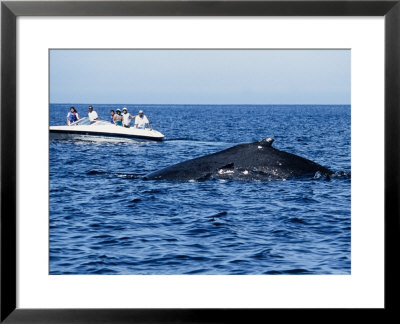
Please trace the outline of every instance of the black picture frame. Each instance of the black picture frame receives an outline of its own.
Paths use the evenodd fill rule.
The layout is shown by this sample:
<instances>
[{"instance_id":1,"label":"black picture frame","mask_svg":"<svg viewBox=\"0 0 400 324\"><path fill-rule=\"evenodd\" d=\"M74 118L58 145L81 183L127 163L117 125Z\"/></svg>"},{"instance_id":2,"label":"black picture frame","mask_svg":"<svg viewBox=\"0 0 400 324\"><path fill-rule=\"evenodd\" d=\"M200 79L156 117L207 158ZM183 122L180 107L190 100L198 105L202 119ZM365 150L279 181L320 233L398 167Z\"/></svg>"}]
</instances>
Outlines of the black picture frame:
<instances>
[{"instance_id":1,"label":"black picture frame","mask_svg":"<svg viewBox=\"0 0 400 324\"><path fill-rule=\"evenodd\" d=\"M164 323L238 322L245 318L247 323L264 322L272 314L280 316L289 309L119 309L16 309L16 206L16 162L16 121L8 113L16 111L16 17L21 16L384 16L385 22L385 164L385 288L385 309L363 310L368 317L375 313L384 322L383 316L393 315L398 309L397 296L399 285L396 263L399 253L399 234L400 230L399 209L400 205L399 184L400 178L399 169L400 143L399 139L400 115L400 0L350 0L346 1L326 0L301 1L297 0L219 1L205 1L187 0L172 1L1 1L1 8L1 242L1 305L0 321L6 323ZM314 310L293 309L296 315L312 320ZM330 316L336 316L338 310L326 309ZM345 316L361 310L346 310Z\"/></svg>"}]
</instances>

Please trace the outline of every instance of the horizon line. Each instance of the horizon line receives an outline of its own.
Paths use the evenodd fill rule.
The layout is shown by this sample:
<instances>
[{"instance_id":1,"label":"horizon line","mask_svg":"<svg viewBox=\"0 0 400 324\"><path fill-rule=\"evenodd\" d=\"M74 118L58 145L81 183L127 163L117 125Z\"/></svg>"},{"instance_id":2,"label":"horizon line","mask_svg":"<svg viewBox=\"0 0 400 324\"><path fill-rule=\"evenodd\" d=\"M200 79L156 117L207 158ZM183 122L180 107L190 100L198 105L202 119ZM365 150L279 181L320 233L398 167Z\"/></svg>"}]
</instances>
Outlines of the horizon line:
<instances>
[{"instance_id":1,"label":"horizon line","mask_svg":"<svg viewBox=\"0 0 400 324\"><path fill-rule=\"evenodd\" d=\"M171 103L164 104L158 103L102 103L78 103L56 102L50 102L49 104L66 104L93 105L122 105L120 106L129 105L161 105L190 106L233 106L245 105L254 106L266 106L270 105L283 106L299 106L303 105L312 106L351 106L351 103L327 103L321 104L317 103L309 104L305 103L299 104L270 103L268 104L257 104L245 103L233 104L225 103L227 104L206 103L208 104L190 103L177 104Z\"/></svg>"}]
</instances>

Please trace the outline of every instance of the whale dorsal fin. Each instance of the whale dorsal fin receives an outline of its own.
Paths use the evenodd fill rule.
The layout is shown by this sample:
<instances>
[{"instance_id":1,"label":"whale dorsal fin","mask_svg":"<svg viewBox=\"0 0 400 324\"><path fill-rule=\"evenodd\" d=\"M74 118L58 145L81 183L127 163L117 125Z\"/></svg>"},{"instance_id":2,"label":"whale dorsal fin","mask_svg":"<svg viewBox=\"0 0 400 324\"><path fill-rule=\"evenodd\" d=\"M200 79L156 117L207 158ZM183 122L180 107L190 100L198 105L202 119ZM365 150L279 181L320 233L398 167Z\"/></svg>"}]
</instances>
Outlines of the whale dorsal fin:
<instances>
[{"instance_id":1,"label":"whale dorsal fin","mask_svg":"<svg viewBox=\"0 0 400 324\"><path fill-rule=\"evenodd\" d=\"M259 141L259 143L263 146L268 147L272 147L272 143L274 142L274 139L270 137L264 139Z\"/></svg>"}]
</instances>

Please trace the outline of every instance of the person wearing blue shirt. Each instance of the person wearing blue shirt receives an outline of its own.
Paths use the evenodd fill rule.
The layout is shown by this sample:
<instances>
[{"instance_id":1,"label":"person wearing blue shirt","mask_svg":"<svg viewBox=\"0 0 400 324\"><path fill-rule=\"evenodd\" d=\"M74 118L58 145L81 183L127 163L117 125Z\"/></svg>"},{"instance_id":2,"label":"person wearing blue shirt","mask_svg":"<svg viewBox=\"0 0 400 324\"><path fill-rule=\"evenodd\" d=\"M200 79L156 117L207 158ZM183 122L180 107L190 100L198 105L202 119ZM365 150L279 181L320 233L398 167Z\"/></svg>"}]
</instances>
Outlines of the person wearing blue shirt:
<instances>
[{"instance_id":1,"label":"person wearing blue shirt","mask_svg":"<svg viewBox=\"0 0 400 324\"><path fill-rule=\"evenodd\" d=\"M112 110L110 112L111 116L110 117L110 122L113 124L115 124L114 120L115 112L116 111Z\"/></svg>"},{"instance_id":2,"label":"person wearing blue shirt","mask_svg":"<svg viewBox=\"0 0 400 324\"><path fill-rule=\"evenodd\" d=\"M78 120L79 120L79 116L76 109L74 107L70 107L70 111L67 115L67 125L70 126L70 125Z\"/></svg>"}]
</instances>

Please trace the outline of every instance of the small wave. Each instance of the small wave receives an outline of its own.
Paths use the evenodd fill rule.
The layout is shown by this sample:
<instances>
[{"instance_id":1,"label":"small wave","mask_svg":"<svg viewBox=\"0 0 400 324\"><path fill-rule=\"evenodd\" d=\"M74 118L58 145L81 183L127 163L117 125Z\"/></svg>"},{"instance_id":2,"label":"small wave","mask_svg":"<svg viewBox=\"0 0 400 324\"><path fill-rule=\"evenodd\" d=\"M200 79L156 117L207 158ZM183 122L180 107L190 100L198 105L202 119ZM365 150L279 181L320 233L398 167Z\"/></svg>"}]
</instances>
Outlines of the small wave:
<instances>
[{"instance_id":1,"label":"small wave","mask_svg":"<svg viewBox=\"0 0 400 324\"><path fill-rule=\"evenodd\" d=\"M109 238L113 238L113 236L111 235L105 234L101 234L103 235L99 235L93 236L93 238L98 239Z\"/></svg>"},{"instance_id":2,"label":"small wave","mask_svg":"<svg viewBox=\"0 0 400 324\"><path fill-rule=\"evenodd\" d=\"M148 189L150 190L145 190L141 193L146 194L155 194L164 193L168 190L166 189Z\"/></svg>"},{"instance_id":3,"label":"small wave","mask_svg":"<svg viewBox=\"0 0 400 324\"><path fill-rule=\"evenodd\" d=\"M139 179L143 177L145 175L143 174L131 174L117 173L113 173L115 174L110 174L121 178L132 179Z\"/></svg>"},{"instance_id":4,"label":"small wave","mask_svg":"<svg viewBox=\"0 0 400 324\"><path fill-rule=\"evenodd\" d=\"M225 216L229 213L227 211L223 211L221 212L220 212L214 215L208 216L206 217L213 220L216 218L223 217L221 216Z\"/></svg>"},{"instance_id":5,"label":"small wave","mask_svg":"<svg viewBox=\"0 0 400 324\"><path fill-rule=\"evenodd\" d=\"M170 256L165 256L173 259L182 260L186 260L201 261L205 261L209 260L208 258L203 256L185 255L168 255Z\"/></svg>"},{"instance_id":6,"label":"small wave","mask_svg":"<svg viewBox=\"0 0 400 324\"><path fill-rule=\"evenodd\" d=\"M96 175L103 174L107 174L107 172L98 170L91 170L87 172L87 175Z\"/></svg>"},{"instance_id":7,"label":"small wave","mask_svg":"<svg viewBox=\"0 0 400 324\"><path fill-rule=\"evenodd\" d=\"M339 171L336 172L332 175L331 176L332 178L336 178L351 179L351 172Z\"/></svg>"},{"instance_id":8,"label":"small wave","mask_svg":"<svg viewBox=\"0 0 400 324\"><path fill-rule=\"evenodd\" d=\"M107 268L103 268L96 270L91 273L95 274L117 274L118 272L114 270Z\"/></svg>"},{"instance_id":9,"label":"small wave","mask_svg":"<svg viewBox=\"0 0 400 324\"><path fill-rule=\"evenodd\" d=\"M268 249L265 249L263 250L258 252L252 255L252 258L259 259L263 259L269 256L270 255L270 251L272 250Z\"/></svg>"},{"instance_id":10,"label":"small wave","mask_svg":"<svg viewBox=\"0 0 400 324\"><path fill-rule=\"evenodd\" d=\"M319 171L318 171L314 174L313 179L318 180L320 179L329 181L331 177L329 174L324 174Z\"/></svg>"},{"instance_id":11,"label":"small wave","mask_svg":"<svg viewBox=\"0 0 400 324\"><path fill-rule=\"evenodd\" d=\"M119 243L119 241L115 239L110 239L102 241L98 244L107 244L107 245L111 244L115 244Z\"/></svg>"},{"instance_id":12,"label":"small wave","mask_svg":"<svg viewBox=\"0 0 400 324\"><path fill-rule=\"evenodd\" d=\"M272 270L266 272L263 274L272 275L278 275L282 274L282 271Z\"/></svg>"},{"instance_id":13,"label":"small wave","mask_svg":"<svg viewBox=\"0 0 400 324\"><path fill-rule=\"evenodd\" d=\"M200 141L193 138L185 137L181 137L183 138L176 138L166 139L164 140L165 142L170 141Z\"/></svg>"},{"instance_id":14,"label":"small wave","mask_svg":"<svg viewBox=\"0 0 400 324\"><path fill-rule=\"evenodd\" d=\"M172 242L176 242L179 240L175 238L166 238L162 240L165 240L163 241Z\"/></svg>"},{"instance_id":15,"label":"small wave","mask_svg":"<svg viewBox=\"0 0 400 324\"><path fill-rule=\"evenodd\" d=\"M189 275L198 274L205 273L208 271L205 269L196 269L198 270L193 270L185 273L185 274Z\"/></svg>"},{"instance_id":16,"label":"small wave","mask_svg":"<svg viewBox=\"0 0 400 324\"><path fill-rule=\"evenodd\" d=\"M322 173L318 171L314 174L313 179L317 180L320 179L324 180L328 180L328 181L333 178L337 178L350 179L351 177L351 172L341 171L337 171L330 175L322 174Z\"/></svg>"},{"instance_id":17,"label":"small wave","mask_svg":"<svg viewBox=\"0 0 400 324\"><path fill-rule=\"evenodd\" d=\"M98 170L91 170L86 173L88 175L105 175L113 177L125 178L130 179L139 179L143 177L144 175L145 174L127 173L110 173L106 171Z\"/></svg>"},{"instance_id":18,"label":"small wave","mask_svg":"<svg viewBox=\"0 0 400 324\"><path fill-rule=\"evenodd\" d=\"M288 221L292 223L305 224L307 224L307 222L300 218L294 217L292 219L291 217Z\"/></svg>"},{"instance_id":19,"label":"small wave","mask_svg":"<svg viewBox=\"0 0 400 324\"><path fill-rule=\"evenodd\" d=\"M100 260L101 261L92 261L86 262L81 264L81 266L101 266L118 265L114 262L108 262Z\"/></svg>"},{"instance_id":20,"label":"small wave","mask_svg":"<svg viewBox=\"0 0 400 324\"><path fill-rule=\"evenodd\" d=\"M239 259L235 259L228 262L231 264L247 264L250 262L247 260Z\"/></svg>"},{"instance_id":21,"label":"small wave","mask_svg":"<svg viewBox=\"0 0 400 324\"><path fill-rule=\"evenodd\" d=\"M213 225L216 226L222 226L226 225L226 223L220 222L214 222Z\"/></svg>"},{"instance_id":22,"label":"small wave","mask_svg":"<svg viewBox=\"0 0 400 324\"><path fill-rule=\"evenodd\" d=\"M300 274L308 274L311 272L305 269L299 268L294 268L296 269L284 270L286 271L281 271L281 274L295 274L293 275Z\"/></svg>"},{"instance_id":23,"label":"small wave","mask_svg":"<svg viewBox=\"0 0 400 324\"><path fill-rule=\"evenodd\" d=\"M203 228L194 228L196 229L191 229L187 231L186 230L186 235L194 235L205 234L209 234L209 231L207 229Z\"/></svg>"}]
</instances>

